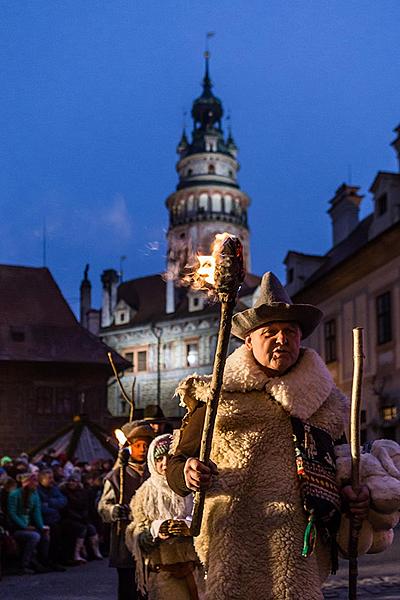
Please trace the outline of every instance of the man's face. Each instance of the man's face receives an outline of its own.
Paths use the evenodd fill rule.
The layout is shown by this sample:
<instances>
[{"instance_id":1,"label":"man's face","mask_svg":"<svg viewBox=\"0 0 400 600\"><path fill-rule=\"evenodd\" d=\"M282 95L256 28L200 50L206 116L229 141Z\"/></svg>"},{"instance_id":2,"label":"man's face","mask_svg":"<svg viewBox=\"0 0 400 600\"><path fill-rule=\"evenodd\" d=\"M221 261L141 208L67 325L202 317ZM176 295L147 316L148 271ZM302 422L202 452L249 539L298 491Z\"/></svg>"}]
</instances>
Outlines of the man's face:
<instances>
[{"instance_id":1,"label":"man's face","mask_svg":"<svg viewBox=\"0 0 400 600\"><path fill-rule=\"evenodd\" d=\"M300 349L301 333L300 327L294 322L271 322L251 332L245 339L245 344L252 352L256 360L266 371L268 375L273 376L282 375L295 364L298 358Z\"/></svg>"},{"instance_id":2,"label":"man's face","mask_svg":"<svg viewBox=\"0 0 400 600\"><path fill-rule=\"evenodd\" d=\"M54 480L53 473L43 473L45 474L41 474L39 477L40 484L44 487L52 487L54 484Z\"/></svg>"},{"instance_id":3,"label":"man's face","mask_svg":"<svg viewBox=\"0 0 400 600\"><path fill-rule=\"evenodd\" d=\"M149 443L147 439L143 438L144 439L137 439L132 443L130 445L130 451L132 459L137 462L145 462L147 454Z\"/></svg>"}]
</instances>

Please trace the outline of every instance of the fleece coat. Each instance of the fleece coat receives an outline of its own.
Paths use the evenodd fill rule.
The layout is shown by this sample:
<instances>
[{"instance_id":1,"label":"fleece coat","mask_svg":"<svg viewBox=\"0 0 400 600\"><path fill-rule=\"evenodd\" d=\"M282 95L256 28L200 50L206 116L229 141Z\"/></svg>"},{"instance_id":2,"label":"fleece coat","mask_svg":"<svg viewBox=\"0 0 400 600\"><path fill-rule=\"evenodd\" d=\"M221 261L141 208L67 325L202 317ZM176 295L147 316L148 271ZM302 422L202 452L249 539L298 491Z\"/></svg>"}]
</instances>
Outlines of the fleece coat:
<instances>
[{"instance_id":1,"label":"fleece coat","mask_svg":"<svg viewBox=\"0 0 400 600\"><path fill-rule=\"evenodd\" d=\"M323 598L320 587L330 571L330 550L319 538L314 554L306 559L301 556L303 537L307 521L302 505L296 467L290 416L295 416L329 432L333 439L339 439L343 435L348 415L348 402L345 396L337 389L327 368L317 353L309 349L302 349L298 362L287 374L269 379L255 361L251 352L243 345L229 357L226 364L223 387L215 428L211 458L218 466L219 476L207 494L201 535L196 539L196 549L207 570L207 600L319 600ZM198 402L207 400L208 386L203 377L190 377L177 388L181 398L191 413Z\"/></svg>"}]
</instances>

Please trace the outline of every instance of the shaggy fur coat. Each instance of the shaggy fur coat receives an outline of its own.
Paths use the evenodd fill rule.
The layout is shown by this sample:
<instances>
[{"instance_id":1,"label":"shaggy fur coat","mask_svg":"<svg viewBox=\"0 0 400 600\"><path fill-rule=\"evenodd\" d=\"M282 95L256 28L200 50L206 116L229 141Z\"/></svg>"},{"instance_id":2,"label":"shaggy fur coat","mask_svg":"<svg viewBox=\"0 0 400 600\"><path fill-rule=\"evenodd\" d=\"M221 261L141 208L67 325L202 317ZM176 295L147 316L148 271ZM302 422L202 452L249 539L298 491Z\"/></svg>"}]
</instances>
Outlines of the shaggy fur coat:
<instances>
[{"instance_id":1,"label":"shaggy fur coat","mask_svg":"<svg viewBox=\"0 0 400 600\"><path fill-rule=\"evenodd\" d=\"M319 539L313 555L306 559L301 556L303 537L307 521L302 505L296 469L293 439L290 419L291 415L327 430L335 440L342 436L348 416L348 400L336 387L329 372L322 360L313 350L303 348L297 364L284 376L269 379L256 363L251 352L243 345L229 357L226 364L223 387L216 423L211 458L218 466L219 476L207 494L201 535L196 539L196 549L207 570L207 600L322 600L321 586L330 570L330 552ZM207 401L208 386L205 378L194 376L184 381L177 390L190 412L199 401Z\"/></svg>"}]
</instances>

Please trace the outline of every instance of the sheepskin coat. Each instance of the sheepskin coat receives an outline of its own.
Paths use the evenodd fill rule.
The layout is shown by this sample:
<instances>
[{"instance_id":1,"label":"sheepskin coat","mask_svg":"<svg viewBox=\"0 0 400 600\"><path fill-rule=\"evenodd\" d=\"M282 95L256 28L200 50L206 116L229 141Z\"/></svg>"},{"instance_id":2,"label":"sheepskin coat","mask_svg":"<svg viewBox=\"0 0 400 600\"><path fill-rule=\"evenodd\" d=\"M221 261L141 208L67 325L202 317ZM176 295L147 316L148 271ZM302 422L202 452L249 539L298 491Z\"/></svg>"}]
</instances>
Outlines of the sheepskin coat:
<instances>
[{"instance_id":1,"label":"sheepskin coat","mask_svg":"<svg viewBox=\"0 0 400 600\"><path fill-rule=\"evenodd\" d=\"M308 558L301 557L303 537L307 521L302 505L296 469L293 439L290 416L295 416L329 432L333 439L339 439L343 435L348 415L348 401L336 387L327 368L316 352L310 349L302 349L296 365L285 375L269 379L255 361L251 352L244 345L227 358L223 386L215 428L211 458L218 466L219 476L207 494L201 535L196 539L196 549L207 570L207 600L322 600L321 584L330 572L330 551L319 538L314 554ZM177 390L189 410L188 429L190 425L190 414L199 402L207 400L208 387L205 378L193 376L183 382Z\"/></svg>"}]
</instances>

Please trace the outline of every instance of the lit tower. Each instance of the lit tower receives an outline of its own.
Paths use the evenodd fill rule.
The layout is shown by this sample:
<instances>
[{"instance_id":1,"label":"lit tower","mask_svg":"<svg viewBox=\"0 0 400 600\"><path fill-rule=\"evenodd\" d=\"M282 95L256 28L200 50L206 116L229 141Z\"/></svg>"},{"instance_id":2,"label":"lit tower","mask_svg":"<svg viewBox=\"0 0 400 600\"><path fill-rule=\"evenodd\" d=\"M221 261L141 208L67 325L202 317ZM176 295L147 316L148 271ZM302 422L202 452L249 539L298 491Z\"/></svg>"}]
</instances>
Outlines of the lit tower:
<instances>
[{"instance_id":1,"label":"lit tower","mask_svg":"<svg viewBox=\"0 0 400 600\"><path fill-rule=\"evenodd\" d=\"M211 243L216 234L226 231L239 237L243 245L246 270L250 272L249 234L247 216L247 211L250 201L249 197L241 191L237 181L239 166L237 159L237 147L233 139L230 127L226 138L222 126L223 109L221 101L212 93L212 84L209 73L209 53L205 52L205 74L203 80L203 93L192 104L193 129L191 142L187 136L184 128L177 150L179 157L177 168L179 179L176 191L167 198L166 205L169 211L168 250L168 271L177 277L196 252L208 254Z\"/></svg>"}]
</instances>

